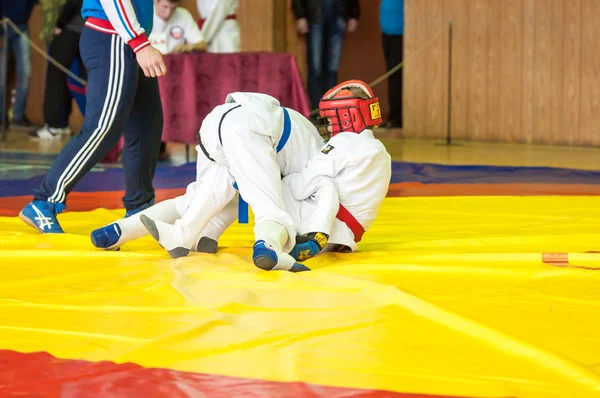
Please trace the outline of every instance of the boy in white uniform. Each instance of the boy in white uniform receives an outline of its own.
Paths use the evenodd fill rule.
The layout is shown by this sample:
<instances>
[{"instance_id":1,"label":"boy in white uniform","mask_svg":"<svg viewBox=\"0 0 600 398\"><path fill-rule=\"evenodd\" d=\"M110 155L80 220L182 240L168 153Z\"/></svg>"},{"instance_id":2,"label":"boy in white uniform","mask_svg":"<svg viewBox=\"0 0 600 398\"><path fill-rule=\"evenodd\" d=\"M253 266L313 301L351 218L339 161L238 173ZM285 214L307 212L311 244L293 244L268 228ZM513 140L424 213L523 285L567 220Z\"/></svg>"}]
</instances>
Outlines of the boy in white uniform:
<instances>
[{"instance_id":1,"label":"boy in white uniform","mask_svg":"<svg viewBox=\"0 0 600 398\"><path fill-rule=\"evenodd\" d=\"M238 7L238 0L197 0L197 6L201 18L199 22L200 23L204 41L208 44L208 52L215 53L229 53L240 52L240 30L236 18L236 11Z\"/></svg>"},{"instance_id":2,"label":"boy in white uniform","mask_svg":"<svg viewBox=\"0 0 600 398\"><path fill-rule=\"evenodd\" d=\"M341 83L324 94L319 105L319 116L328 121L327 128L332 137L316 156L312 157L301 172L289 174L283 178L285 205L297 228L296 245L290 253L297 261L303 261L322 251L355 252L364 233L370 228L387 193L391 177L391 158L383 144L367 128L381 123L379 101L367 83L357 80L351 80ZM215 252L218 238L236 218L235 208L228 206L228 210L220 214L202 234L198 251ZM328 179L334 180L338 191L333 193L326 186Z\"/></svg>"},{"instance_id":3,"label":"boy in white uniform","mask_svg":"<svg viewBox=\"0 0 600 398\"><path fill-rule=\"evenodd\" d=\"M177 6L180 0L155 0L154 4L153 29L149 39L153 47L157 49L163 54L197 50L205 50L206 46L201 32L189 11L182 7Z\"/></svg>"},{"instance_id":4,"label":"boy in white uniform","mask_svg":"<svg viewBox=\"0 0 600 398\"><path fill-rule=\"evenodd\" d=\"M378 98L374 96L372 89L364 82L357 80L351 80L342 83L328 91L322 98L319 105L319 115L328 121L327 129L333 135L318 155L312 158L301 172L288 175L282 180L295 200L286 203L288 207L296 206L295 210L290 209L290 214L299 218L295 219L299 234L304 234L306 242L297 244L291 254L298 260L302 261L318 253L323 247L315 237L315 232L328 232L318 229L320 224L311 216L316 204L309 199L318 189L324 179L331 178L336 183L340 204L325 251L356 251L363 234L370 228L388 191L391 177L391 158L383 145L368 127L382 123Z\"/></svg>"},{"instance_id":5,"label":"boy in white uniform","mask_svg":"<svg viewBox=\"0 0 600 398\"><path fill-rule=\"evenodd\" d=\"M304 266L297 264L288 253L295 245L296 229L290 215L285 209L281 177L302 170L310 158L318 154L323 142L317 130L310 121L295 111L282 107L275 98L263 94L238 92L228 95L225 104L217 106L203 121L199 134L199 152L197 166L197 181L189 185L185 195L176 199L160 203L136 215L92 232L92 241L96 247L113 248L120 245L120 236L125 235L127 240L139 233L135 225L141 220L152 235L175 258L187 255L196 244L201 233L213 218L234 200L237 188L242 197L251 207L255 216L255 242L253 256L254 264L263 269L278 269L295 271L306 270ZM331 181L323 181L324 191L336 191Z\"/></svg>"}]
</instances>

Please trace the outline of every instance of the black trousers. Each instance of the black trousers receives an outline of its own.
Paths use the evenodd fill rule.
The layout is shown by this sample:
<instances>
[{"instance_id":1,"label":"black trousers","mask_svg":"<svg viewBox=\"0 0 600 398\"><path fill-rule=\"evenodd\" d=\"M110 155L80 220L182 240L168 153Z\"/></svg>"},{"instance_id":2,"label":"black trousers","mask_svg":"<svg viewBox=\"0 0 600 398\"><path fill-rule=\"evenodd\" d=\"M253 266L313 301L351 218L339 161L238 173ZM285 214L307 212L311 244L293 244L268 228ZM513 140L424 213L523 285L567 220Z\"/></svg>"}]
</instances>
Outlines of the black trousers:
<instances>
[{"instance_id":1,"label":"black trousers","mask_svg":"<svg viewBox=\"0 0 600 398\"><path fill-rule=\"evenodd\" d=\"M402 68L388 78L388 85L389 107L388 120L393 126L402 127L402 101L403 79L403 68ZM403 35L389 35L383 34L382 39L383 47L387 70L391 69L403 61Z\"/></svg>"},{"instance_id":2,"label":"black trousers","mask_svg":"<svg viewBox=\"0 0 600 398\"><path fill-rule=\"evenodd\" d=\"M44 95L44 122L53 128L63 127L61 125L64 109L71 109L72 97L67 85L67 78L66 74L51 63L48 63L46 75L46 83ZM49 51L50 56L56 59L60 64L64 65L68 68L76 58L82 63L79 48L80 33L67 30L63 30L59 35L55 36L50 46Z\"/></svg>"}]
</instances>

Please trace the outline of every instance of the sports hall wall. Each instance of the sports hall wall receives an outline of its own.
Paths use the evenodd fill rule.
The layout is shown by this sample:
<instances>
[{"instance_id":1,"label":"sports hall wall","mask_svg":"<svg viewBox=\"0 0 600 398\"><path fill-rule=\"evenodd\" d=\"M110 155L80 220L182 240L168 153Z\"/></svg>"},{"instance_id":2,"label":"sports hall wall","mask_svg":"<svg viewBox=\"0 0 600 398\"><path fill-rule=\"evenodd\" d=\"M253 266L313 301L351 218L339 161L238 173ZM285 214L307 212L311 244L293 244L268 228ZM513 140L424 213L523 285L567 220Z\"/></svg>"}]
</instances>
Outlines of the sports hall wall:
<instances>
[{"instance_id":1,"label":"sports hall wall","mask_svg":"<svg viewBox=\"0 0 600 398\"><path fill-rule=\"evenodd\" d=\"M405 39L406 79L404 95L405 123L404 135L412 137L443 137L446 133L447 116L448 36L446 32L429 47L419 52L419 48L441 29L447 30L448 21L453 20L452 91L452 134L456 139L577 145L600 145L600 107L600 2L592 0L405 0Z\"/></svg>"},{"instance_id":2,"label":"sports hall wall","mask_svg":"<svg viewBox=\"0 0 600 398\"><path fill-rule=\"evenodd\" d=\"M405 31L404 136L441 139L446 136L448 115L448 21L453 21L452 88L451 130L453 138L483 141L526 142L578 145L600 145L600 137L596 129L600 124L600 24L600 2L588 0L405 0ZM289 0L241 0L238 16L242 32L242 48L246 51L286 51L294 54L304 77L306 69L304 41L295 34L295 21L289 7ZM362 16L358 31L347 36L339 74L339 79L358 78L371 81L385 71L378 18L379 0L361 0ZM32 58L33 73L29 104L29 115L36 122L41 123L45 62L35 54ZM41 18L37 9L31 19L32 37L37 40ZM387 88L385 82L375 89L383 103L382 109L387 109ZM197 16L194 0L182 0L182 4ZM76 127L82 122L78 114L71 119Z\"/></svg>"},{"instance_id":3,"label":"sports hall wall","mask_svg":"<svg viewBox=\"0 0 600 398\"><path fill-rule=\"evenodd\" d=\"M289 5L291 0L241 0L238 15L241 31L243 51L276 51L293 53L296 58L304 79L306 75L304 39L298 37L295 30L295 21ZM386 71L381 46L381 33L378 22L379 14L378 8L379 0L361 0L363 16L357 32L347 36L339 74L340 80L359 77L369 82ZM40 124L43 123L43 97L46 62L36 53L32 53L32 77L28 102L28 114L32 121ZM42 46L39 36L42 16L37 6L30 20L30 36L38 45ZM382 101L383 109L387 109L387 87L385 82L377 87L377 93ZM191 11L196 19L198 16L195 0L182 0L180 4ZM80 129L82 118L76 110L71 117L71 128L75 130Z\"/></svg>"}]
</instances>

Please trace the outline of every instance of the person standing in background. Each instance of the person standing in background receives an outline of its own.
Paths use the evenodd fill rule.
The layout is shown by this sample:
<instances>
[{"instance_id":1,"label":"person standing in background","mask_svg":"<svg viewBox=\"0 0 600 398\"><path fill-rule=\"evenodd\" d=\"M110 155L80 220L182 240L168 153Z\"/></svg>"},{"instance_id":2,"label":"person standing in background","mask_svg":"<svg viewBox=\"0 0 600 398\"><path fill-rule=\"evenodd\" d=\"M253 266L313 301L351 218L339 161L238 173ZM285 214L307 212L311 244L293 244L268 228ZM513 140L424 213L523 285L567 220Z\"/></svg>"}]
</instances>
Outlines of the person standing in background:
<instances>
[{"instance_id":1,"label":"person standing in background","mask_svg":"<svg viewBox=\"0 0 600 398\"><path fill-rule=\"evenodd\" d=\"M5 34L7 37L8 48L3 48L0 52L0 62L3 62L3 57L8 57L11 52L15 58L16 70L16 92L14 105L12 111L11 127L17 129L30 129L35 127L25 115L29 88L29 84L31 73L31 61L30 48L27 39L21 36L8 24L6 33L0 25L0 40ZM0 0L0 18L8 18L27 36L29 32L28 22L34 7L38 2L38 0ZM2 95L0 95L0 120L6 120L3 115L6 111L6 105L3 101ZM3 76L0 82L0 94L6 89L1 84L6 80Z\"/></svg>"},{"instance_id":2,"label":"person standing in background","mask_svg":"<svg viewBox=\"0 0 600 398\"><path fill-rule=\"evenodd\" d=\"M72 96L69 90L66 74L49 61L47 65L44 98L44 127L30 134L33 139L52 140L59 139L62 134L67 134L71 131L66 127L71 109ZM81 16L81 11L83 0L67 0L62 7L53 30L54 36L49 48L49 55L62 65L72 65L74 61L82 63L79 51L79 42L85 22ZM84 72L83 80L87 79ZM84 115L85 104L82 111Z\"/></svg>"},{"instance_id":3,"label":"person standing in background","mask_svg":"<svg viewBox=\"0 0 600 398\"><path fill-rule=\"evenodd\" d=\"M345 30L352 34L357 28L360 15L360 6L358 0L292 0L292 5L296 20L296 27L299 34L308 34L307 41L307 58L308 70L307 85L312 109L317 109L322 95L330 88L337 84L337 74L342 53Z\"/></svg>"},{"instance_id":4,"label":"person standing in background","mask_svg":"<svg viewBox=\"0 0 600 398\"><path fill-rule=\"evenodd\" d=\"M403 42L404 20L404 0L381 0L380 9L380 23L382 31L382 40L386 66L388 71L403 61ZM388 121L381 127L394 128L400 128L403 126L402 119L403 73L404 69L402 68L388 78L388 103L389 107L388 116Z\"/></svg>"},{"instance_id":5,"label":"person standing in background","mask_svg":"<svg viewBox=\"0 0 600 398\"><path fill-rule=\"evenodd\" d=\"M55 31L58 19L63 10L63 6L67 0L40 0L42 23L39 38L46 44L47 52L50 52L50 46L55 37ZM85 113L85 85L75 79L71 76L67 76L68 96L74 99L83 116ZM72 134L68 126L69 121L69 117L72 111L72 101L68 100L63 106L61 112L60 123L61 133L67 135ZM81 59L79 57L70 64L69 71L84 81L87 75Z\"/></svg>"},{"instance_id":6,"label":"person standing in background","mask_svg":"<svg viewBox=\"0 0 600 398\"><path fill-rule=\"evenodd\" d=\"M240 32L239 26L236 19L236 11L239 4L239 0L197 0L197 5L200 16L198 25L202 32L203 40L208 46L207 51L211 53L229 53L240 52L241 47Z\"/></svg>"}]
</instances>

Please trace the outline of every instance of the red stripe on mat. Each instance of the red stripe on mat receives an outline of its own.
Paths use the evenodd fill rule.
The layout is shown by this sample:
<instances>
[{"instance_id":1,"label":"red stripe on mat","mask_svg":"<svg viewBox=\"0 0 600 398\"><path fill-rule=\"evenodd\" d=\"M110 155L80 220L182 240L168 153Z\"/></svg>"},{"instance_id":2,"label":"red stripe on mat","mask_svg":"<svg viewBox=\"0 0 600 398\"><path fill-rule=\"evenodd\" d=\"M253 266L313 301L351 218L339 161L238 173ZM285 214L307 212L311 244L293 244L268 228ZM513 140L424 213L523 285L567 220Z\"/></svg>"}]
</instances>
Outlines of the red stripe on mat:
<instances>
[{"instance_id":1,"label":"red stripe on mat","mask_svg":"<svg viewBox=\"0 0 600 398\"><path fill-rule=\"evenodd\" d=\"M131 363L119 364L111 362L91 362L80 360L58 359L47 353L31 353L27 354L6 350L0 350L0 396L53 397L61 396L80 397L126 397L130 398L141 397L147 398L162 397L174 398L195 396L210 397L274 397L373 398L377 397L404 398L440 398L448 396L398 393L379 390L368 390L322 386L298 382L287 383L175 371L167 369L147 368Z\"/></svg>"},{"instance_id":2,"label":"red stripe on mat","mask_svg":"<svg viewBox=\"0 0 600 398\"><path fill-rule=\"evenodd\" d=\"M460 196L524 196L547 195L600 195L600 185L572 184L426 184L414 182L391 184L387 196L392 197ZM109 191L107 192L71 192L68 197L68 211L87 211L99 208L118 209L122 208L122 191ZM21 209L31 200L31 196L13 196L11 197L0 197L0 216L16 216ZM174 188L172 189L160 189L156 190L157 201L174 198L185 193L185 188Z\"/></svg>"},{"instance_id":3,"label":"red stripe on mat","mask_svg":"<svg viewBox=\"0 0 600 398\"><path fill-rule=\"evenodd\" d=\"M122 199L123 191L109 191L107 192L71 192L68 197L67 204L67 211L90 211L98 208L115 209L123 209ZM0 198L0 216L16 216L24 206L32 200L32 196L13 196ZM156 190L156 200L159 202L168 199L174 198L185 193L185 188L175 188L173 189L166 189Z\"/></svg>"},{"instance_id":4,"label":"red stripe on mat","mask_svg":"<svg viewBox=\"0 0 600 398\"><path fill-rule=\"evenodd\" d=\"M517 183L487 184L483 183L475 184L425 184L417 182L391 183L387 196L396 197L439 196L524 196L547 195L600 195L600 185L570 184Z\"/></svg>"}]
</instances>

